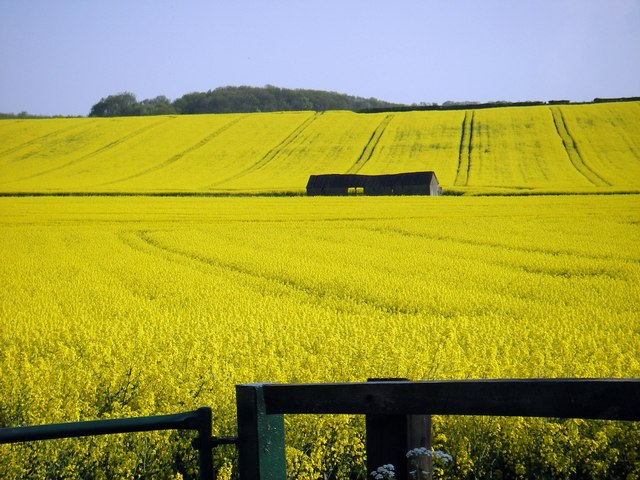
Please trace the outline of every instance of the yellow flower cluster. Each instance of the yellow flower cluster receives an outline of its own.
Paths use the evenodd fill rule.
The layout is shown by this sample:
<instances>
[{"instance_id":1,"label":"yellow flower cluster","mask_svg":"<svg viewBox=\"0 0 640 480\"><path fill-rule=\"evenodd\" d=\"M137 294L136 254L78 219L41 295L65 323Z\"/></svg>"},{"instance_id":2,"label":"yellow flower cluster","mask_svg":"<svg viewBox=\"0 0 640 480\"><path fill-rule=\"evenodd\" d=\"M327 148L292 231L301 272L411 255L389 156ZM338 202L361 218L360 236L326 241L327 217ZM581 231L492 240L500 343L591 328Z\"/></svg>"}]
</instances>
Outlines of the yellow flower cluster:
<instances>
[{"instance_id":1,"label":"yellow flower cluster","mask_svg":"<svg viewBox=\"0 0 640 480\"><path fill-rule=\"evenodd\" d=\"M637 195L578 196L511 197L342 197L150 198L146 197L0 198L0 427L172 413L209 405L214 408L214 435L235 435L235 383L364 381L367 377L405 377L413 380L530 377L640 377L640 253L640 202ZM448 478L464 478L493 469L508 477L600 478L639 473L640 431L633 424L449 418L435 419L435 447L452 454L455 460L445 467ZM187 434L160 432L0 447L0 468L3 478L45 478L53 471L60 478L172 477L193 475L197 464ZM344 478L364 474L362 418L295 416L287 419L289 472L292 478ZM225 446L215 453L220 479L232 476L234 449ZM310 129L325 117L293 113L282 118L307 117Z\"/></svg>"}]
</instances>

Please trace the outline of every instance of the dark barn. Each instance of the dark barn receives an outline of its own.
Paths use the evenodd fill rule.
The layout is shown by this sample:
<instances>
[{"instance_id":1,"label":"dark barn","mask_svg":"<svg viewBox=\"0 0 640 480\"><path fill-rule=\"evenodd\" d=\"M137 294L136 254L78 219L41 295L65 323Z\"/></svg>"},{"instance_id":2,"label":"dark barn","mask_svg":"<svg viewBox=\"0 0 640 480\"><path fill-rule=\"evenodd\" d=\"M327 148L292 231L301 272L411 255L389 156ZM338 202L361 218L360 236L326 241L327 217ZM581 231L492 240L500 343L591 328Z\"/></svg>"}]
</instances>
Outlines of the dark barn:
<instances>
[{"instance_id":1,"label":"dark barn","mask_svg":"<svg viewBox=\"0 0 640 480\"><path fill-rule=\"evenodd\" d=\"M333 195L441 195L442 191L439 185L435 172L420 172L380 175L338 174L311 175L307 184L307 196Z\"/></svg>"}]
</instances>

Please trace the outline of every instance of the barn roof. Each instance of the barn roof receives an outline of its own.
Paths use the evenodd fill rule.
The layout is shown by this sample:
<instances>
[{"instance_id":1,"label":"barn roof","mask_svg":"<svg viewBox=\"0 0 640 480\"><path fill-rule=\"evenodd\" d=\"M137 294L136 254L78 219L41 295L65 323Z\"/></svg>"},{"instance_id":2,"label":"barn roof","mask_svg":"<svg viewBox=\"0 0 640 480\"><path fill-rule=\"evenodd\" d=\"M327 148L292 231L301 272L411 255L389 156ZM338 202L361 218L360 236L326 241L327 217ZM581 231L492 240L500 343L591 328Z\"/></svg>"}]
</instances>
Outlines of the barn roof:
<instances>
[{"instance_id":1,"label":"barn roof","mask_svg":"<svg viewBox=\"0 0 640 480\"><path fill-rule=\"evenodd\" d=\"M381 175L340 174L311 175L306 188L320 188L328 186L336 188L362 187L373 186L417 185L428 185L435 177L434 171L424 171L420 172L416 172Z\"/></svg>"}]
</instances>

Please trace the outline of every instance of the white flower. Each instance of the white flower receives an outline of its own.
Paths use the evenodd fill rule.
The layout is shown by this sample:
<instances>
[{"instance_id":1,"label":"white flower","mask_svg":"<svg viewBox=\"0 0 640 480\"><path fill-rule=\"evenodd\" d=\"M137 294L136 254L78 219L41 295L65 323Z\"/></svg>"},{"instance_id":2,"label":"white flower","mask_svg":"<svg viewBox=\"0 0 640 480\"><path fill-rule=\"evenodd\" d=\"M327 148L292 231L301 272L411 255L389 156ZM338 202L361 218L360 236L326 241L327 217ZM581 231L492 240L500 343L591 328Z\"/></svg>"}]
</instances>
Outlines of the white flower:
<instances>
[{"instance_id":1,"label":"white flower","mask_svg":"<svg viewBox=\"0 0 640 480\"><path fill-rule=\"evenodd\" d=\"M439 450L432 452L432 457L439 459L444 463L447 463L453 460L453 456L449 454Z\"/></svg>"},{"instance_id":2,"label":"white flower","mask_svg":"<svg viewBox=\"0 0 640 480\"><path fill-rule=\"evenodd\" d=\"M418 457L416 456L425 455L430 456L431 452L431 450L429 450L425 447L421 447L419 448L415 448L407 452L406 456L409 458Z\"/></svg>"},{"instance_id":3,"label":"white flower","mask_svg":"<svg viewBox=\"0 0 640 480\"><path fill-rule=\"evenodd\" d=\"M390 464L386 464L377 468L376 470L371 472L370 475L372 477L376 480L392 479L396 478L395 473L395 469L394 465Z\"/></svg>"},{"instance_id":4,"label":"white flower","mask_svg":"<svg viewBox=\"0 0 640 480\"><path fill-rule=\"evenodd\" d=\"M414 458L423 455L433 458L438 459L445 463L452 461L453 457L451 455L444 452L440 450L433 451L428 449L424 447L415 448L406 453L407 458Z\"/></svg>"}]
</instances>

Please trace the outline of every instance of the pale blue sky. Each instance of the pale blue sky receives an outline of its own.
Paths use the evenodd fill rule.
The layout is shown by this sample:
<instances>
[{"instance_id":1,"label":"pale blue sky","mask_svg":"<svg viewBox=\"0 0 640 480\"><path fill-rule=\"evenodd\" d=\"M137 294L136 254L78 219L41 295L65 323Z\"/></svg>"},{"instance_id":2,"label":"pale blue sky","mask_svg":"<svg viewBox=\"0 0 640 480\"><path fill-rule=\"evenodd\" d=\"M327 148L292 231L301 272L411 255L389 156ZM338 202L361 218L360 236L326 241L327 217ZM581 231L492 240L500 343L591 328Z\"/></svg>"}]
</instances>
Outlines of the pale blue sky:
<instances>
[{"instance_id":1,"label":"pale blue sky","mask_svg":"<svg viewBox=\"0 0 640 480\"><path fill-rule=\"evenodd\" d=\"M463 101L570 99L574 101L591 100L595 97L640 96L640 0L269 0L206 1L202 0L0 0L0 113L26 111L36 114L85 115L101 97L128 90L140 100L166 94L171 100L191 91L204 91L227 85L243 85L322 89L404 103Z\"/></svg>"}]
</instances>

